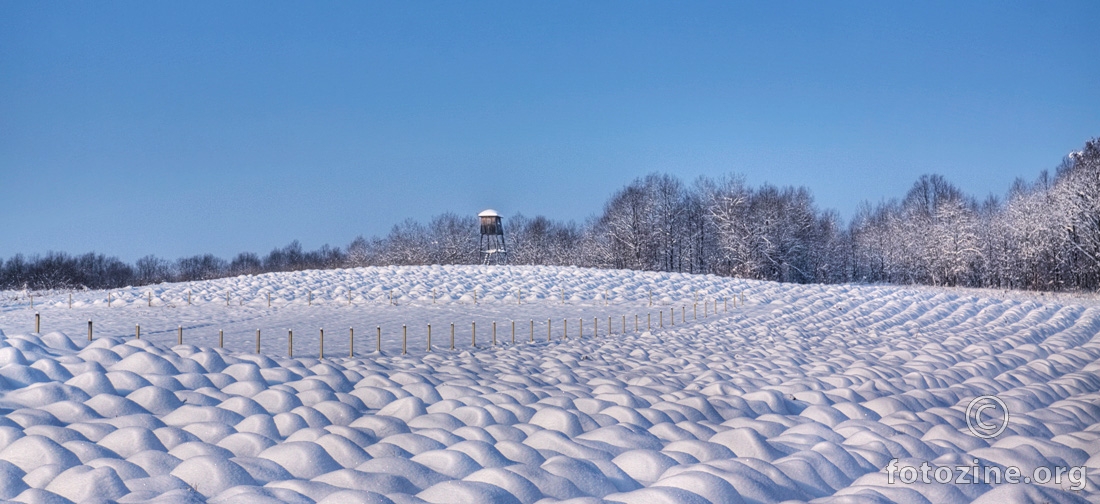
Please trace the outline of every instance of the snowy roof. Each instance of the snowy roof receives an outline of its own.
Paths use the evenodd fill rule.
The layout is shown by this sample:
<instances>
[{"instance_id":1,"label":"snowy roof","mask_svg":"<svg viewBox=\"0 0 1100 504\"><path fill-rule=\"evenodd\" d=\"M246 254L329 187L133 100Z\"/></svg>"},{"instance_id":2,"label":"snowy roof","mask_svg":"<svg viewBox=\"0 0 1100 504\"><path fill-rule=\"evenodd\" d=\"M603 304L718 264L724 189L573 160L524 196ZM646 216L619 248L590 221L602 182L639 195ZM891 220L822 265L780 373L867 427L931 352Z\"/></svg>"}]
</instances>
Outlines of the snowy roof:
<instances>
[{"instance_id":1,"label":"snowy roof","mask_svg":"<svg viewBox=\"0 0 1100 504\"><path fill-rule=\"evenodd\" d=\"M500 215L496 210L492 209L486 209L478 214L479 217L500 217Z\"/></svg>"}]
</instances>

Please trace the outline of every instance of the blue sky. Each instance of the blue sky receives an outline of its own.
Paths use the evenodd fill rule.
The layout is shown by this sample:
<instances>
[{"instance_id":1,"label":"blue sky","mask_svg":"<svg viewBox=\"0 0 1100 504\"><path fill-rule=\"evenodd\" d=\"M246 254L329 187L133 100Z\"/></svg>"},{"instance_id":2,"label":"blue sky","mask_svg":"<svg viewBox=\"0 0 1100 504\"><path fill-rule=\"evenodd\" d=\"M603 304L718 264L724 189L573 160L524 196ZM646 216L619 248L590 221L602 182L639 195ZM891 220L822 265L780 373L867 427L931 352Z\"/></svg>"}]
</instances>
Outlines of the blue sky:
<instances>
[{"instance_id":1,"label":"blue sky","mask_svg":"<svg viewBox=\"0 0 1100 504\"><path fill-rule=\"evenodd\" d=\"M1100 132L1100 66L1095 62L1100 2L387 2L11 2L0 3L0 257L57 250L78 253L94 250L131 261L150 253L170 258L209 252L228 258L240 251L266 252L298 238L310 250L326 243L342 247L357 235L382 235L404 218L426 219L444 211L473 214L484 208L579 221L599 212L610 194L633 179L657 170L691 180L700 175L743 174L750 184L807 185L820 205L850 217L860 201L900 197L922 173L940 173L973 195L1003 194L1016 177L1031 179Z\"/></svg>"}]
</instances>

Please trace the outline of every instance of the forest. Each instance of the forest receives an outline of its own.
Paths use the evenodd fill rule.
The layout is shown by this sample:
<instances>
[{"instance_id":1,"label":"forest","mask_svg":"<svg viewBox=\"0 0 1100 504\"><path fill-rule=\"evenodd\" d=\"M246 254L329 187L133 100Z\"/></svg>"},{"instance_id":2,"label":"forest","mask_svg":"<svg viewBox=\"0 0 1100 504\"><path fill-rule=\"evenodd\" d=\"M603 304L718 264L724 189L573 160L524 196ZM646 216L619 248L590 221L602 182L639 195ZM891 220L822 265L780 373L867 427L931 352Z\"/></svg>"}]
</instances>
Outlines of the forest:
<instances>
[{"instance_id":1,"label":"forest","mask_svg":"<svg viewBox=\"0 0 1100 504\"><path fill-rule=\"evenodd\" d=\"M1053 174L1044 170L1034 181L1016 180L1005 196L981 199L965 194L941 175L922 175L902 198L871 204L865 202L846 225L833 210L819 210L806 187L748 186L742 177L699 178L689 183L667 174L652 174L636 179L610 196L600 213L580 223L514 214L503 221L510 265L556 265L694 273L799 283L857 283L980 287L1055 291L1100 289L1100 137L1064 158ZM92 289L199 280L270 272L384 265L473 264L479 263L477 217L447 212L424 223L412 219L395 225L386 237L356 238L344 248L326 246L306 252L297 240L263 256L246 251L229 260L209 254L170 260L148 255L131 264L102 254L71 255L63 252L0 259L0 290Z\"/></svg>"}]
</instances>

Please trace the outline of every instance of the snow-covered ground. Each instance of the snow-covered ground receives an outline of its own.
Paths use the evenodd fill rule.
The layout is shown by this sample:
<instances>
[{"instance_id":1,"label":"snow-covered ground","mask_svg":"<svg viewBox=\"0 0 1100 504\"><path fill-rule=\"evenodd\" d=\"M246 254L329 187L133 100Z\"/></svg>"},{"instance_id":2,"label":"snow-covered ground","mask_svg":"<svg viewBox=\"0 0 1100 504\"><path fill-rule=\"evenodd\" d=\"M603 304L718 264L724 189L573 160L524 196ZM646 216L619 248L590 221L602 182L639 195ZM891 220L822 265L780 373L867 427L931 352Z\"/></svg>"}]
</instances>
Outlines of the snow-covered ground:
<instances>
[{"instance_id":1,"label":"snow-covered ground","mask_svg":"<svg viewBox=\"0 0 1100 504\"><path fill-rule=\"evenodd\" d=\"M13 292L0 293L0 499L28 502L158 501L263 502L686 502L1100 502L1100 309L1072 303L970 296L956 292L885 287L790 285L704 276L544 267L393 267L287 273L72 294L57 291L28 300ZM885 468L892 466L1018 468L1028 476L1041 467L1088 477L1043 484L904 483ZM1012 413L1004 432L987 440L970 433L965 412L972 398L996 394ZM350 328L354 328L356 358L349 358ZM289 331L294 330L294 358L287 358ZM319 357L321 328L325 328L325 359ZM431 324L433 351L427 352L427 325ZM93 322L94 340L87 342L88 319ZM380 326L383 352L375 353ZM478 347L470 346L475 322Z\"/></svg>"}]
</instances>

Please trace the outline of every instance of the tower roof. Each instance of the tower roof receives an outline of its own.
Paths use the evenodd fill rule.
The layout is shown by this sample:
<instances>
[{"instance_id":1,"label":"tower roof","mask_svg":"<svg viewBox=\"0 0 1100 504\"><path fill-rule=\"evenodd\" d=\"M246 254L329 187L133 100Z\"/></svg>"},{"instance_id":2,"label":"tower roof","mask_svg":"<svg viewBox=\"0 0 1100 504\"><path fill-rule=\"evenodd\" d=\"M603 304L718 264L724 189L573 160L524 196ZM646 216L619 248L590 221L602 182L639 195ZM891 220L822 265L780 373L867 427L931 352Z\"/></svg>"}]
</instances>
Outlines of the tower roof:
<instances>
[{"instance_id":1,"label":"tower roof","mask_svg":"<svg viewBox=\"0 0 1100 504\"><path fill-rule=\"evenodd\" d=\"M486 209L478 214L479 217L499 217L500 215L496 210L492 209Z\"/></svg>"}]
</instances>

